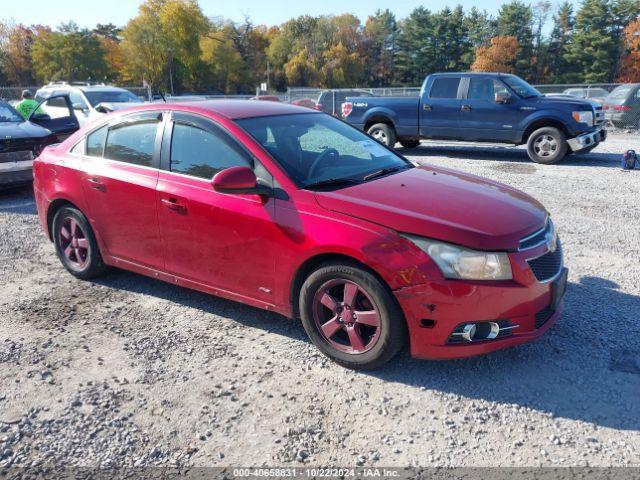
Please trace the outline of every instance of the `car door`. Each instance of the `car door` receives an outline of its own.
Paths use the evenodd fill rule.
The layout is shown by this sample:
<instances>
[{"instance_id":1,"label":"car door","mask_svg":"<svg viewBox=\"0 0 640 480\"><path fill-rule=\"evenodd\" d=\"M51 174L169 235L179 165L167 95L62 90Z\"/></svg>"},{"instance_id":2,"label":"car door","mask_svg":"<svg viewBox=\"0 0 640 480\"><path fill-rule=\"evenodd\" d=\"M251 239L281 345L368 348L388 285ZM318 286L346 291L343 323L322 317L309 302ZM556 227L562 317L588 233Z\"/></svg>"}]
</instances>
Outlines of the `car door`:
<instances>
[{"instance_id":1,"label":"car door","mask_svg":"<svg viewBox=\"0 0 640 480\"><path fill-rule=\"evenodd\" d=\"M516 141L518 126L522 117L527 113L521 109L521 102L519 98L511 93L505 85L497 79L489 77L470 76L463 94L464 98L461 109L461 121L460 125L466 140L494 141ZM508 95L508 103L498 103L495 98L505 98L504 94Z\"/></svg>"},{"instance_id":2,"label":"car door","mask_svg":"<svg viewBox=\"0 0 640 480\"><path fill-rule=\"evenodd\" d=\"M451 76L448 75L436 77L426 88L422 93L422 99L420 111L420 131L422 137L429 138L459 138L459 133L460 113L462 102L460 95L461 81L461 76Z\"/></svg>"},{"instance_id":3,"label":"car door","mask_svg":"<svg viewBox=\"0 0 640 480\"><path fill-rule=\"evenodd\" d=\"M268 172L219 125L203 117L182 113L174 113L165 130L162 152L162 165L157 190L157 195L160 229L163 240L167 271L187 280L243 296L271 303L274 284L274 199L251 194L237 195L214 192L211 181L217 172L232 166L252 166L261 182L271 184L272 180Z\"/></svg>"},{"instance_id":4,"label":"car door","mask_svg":"<svg viewBox=\"0 0 640 480\"><path fill-rule=\"evenodd\" d=\"M147 112L119 118L90 132L86 138L85 157L83 163L83 185L89 208L90 220L107 249L108 254L116 260L159 270L164 269L164 263L157 219L156 191L162 130L162 115L157 112Z\"/></svg>"},{"instance_id":5,"label":"car door","mask_svg":"<svg viewBox=\"0 0 640 480\"><path fill-rule=\"evenodd\" d=\"M27 121L41 126L56 134L59 142L63 141L80 128L79 120L76 116L70 99L67 94L54 95L42 100L29 116Z\"/></svg>"},{"instance_id":6,"label":"car door","mask_svg":"<svg viewBox=\"0 0 640 480\"><path fill-rule=\"evenodd\" d=\"M90 120L91 111L90 107L88 103L83 96L78 91L72 90L69 94L70 99L74 110L81 126L86 125Z\"/></svg>"}]
</instances>

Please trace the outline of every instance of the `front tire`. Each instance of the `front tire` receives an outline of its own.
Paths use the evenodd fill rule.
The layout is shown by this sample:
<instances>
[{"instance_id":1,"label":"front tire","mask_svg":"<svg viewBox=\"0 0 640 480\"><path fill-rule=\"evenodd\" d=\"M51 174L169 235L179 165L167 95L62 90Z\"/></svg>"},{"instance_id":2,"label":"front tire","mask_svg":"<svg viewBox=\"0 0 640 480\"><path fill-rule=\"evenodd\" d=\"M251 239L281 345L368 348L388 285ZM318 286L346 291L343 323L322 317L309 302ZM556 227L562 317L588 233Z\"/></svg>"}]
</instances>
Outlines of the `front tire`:
<instances>
[{"instance_id":1,"label":"front tire","mask_svg":"<svg viewBox=\"0 0 640 480\"><path fill-rule=\"evenodd\" d=\"M393 148L397 142L397 136L395 131L393 127L387 124L383 123L378 123L373 125L367 130L367 134L379 142L390 148Z\"/></svg>"},{"instance_id":2,"label":"front tire","mask_svg":"<svg viewBox=\"0 0 640 480\"><path fill-rule=\"evenodd\" d=\"M531 160L537 163L544 164L553 164L563 159L568 151L568 147L565 134L560 130L554 127L543 127L533 132L529 137L527 144L527 153Z\"/></svg>"},{"instance_id":3,"label":"front tire","mask_svg":"<svg viewBox=\"0 0 640 480\"><path fill-rule=\"evenodd\" d=\"M85 280L93 278L103 273L107 269L103 261L93 232L86 217L77 209L73 207L63 207L57 211L54 217L52 235L57 255L63 265L71 274L77 278Z\"/></svg>"},{"instance_id":4,"label":"front tire","mask_svg":"<svg viewBox=\"0 0 640 480\"><path fill-rule=\"evenodd\" d=\"M300 311L303 325L311 341L326 355L340 365L354 369L373 369L385 363L395 356L404 346L407 334L404 317L392 294L378 278L366 270L355 265L343 263L327 263L312 273L303 284L300 293Z\"/></svg>"}]
</instances>

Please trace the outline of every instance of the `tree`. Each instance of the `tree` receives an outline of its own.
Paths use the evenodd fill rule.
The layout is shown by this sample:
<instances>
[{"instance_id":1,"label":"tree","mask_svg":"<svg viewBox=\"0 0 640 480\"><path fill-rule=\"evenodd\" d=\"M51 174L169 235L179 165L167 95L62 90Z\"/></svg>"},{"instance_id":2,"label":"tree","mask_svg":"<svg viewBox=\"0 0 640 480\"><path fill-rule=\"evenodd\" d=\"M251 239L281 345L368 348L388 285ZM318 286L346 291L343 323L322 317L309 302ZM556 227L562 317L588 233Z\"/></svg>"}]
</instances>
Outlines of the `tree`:
<instances>
[{"instance_id":1,"label":"tree","mask_svg":"<svg viewBox=\"0 0 640 480\"><path fill-rule=\"evenodd\" d=\"M514 73L516 70L516 65L519 54L520 48L518 41L514 36L497 36L491 39L489 46L483 46L478 48L476 52L476 58L471 68L473 71L484 72L497 72Z\"/></svg>"},{"instance_id":2,"label":"tree","mask_svg":"<svg viewBox=\"0 0 640 480\"><path fill-rule=\"evenodd\" d=\"M553 29L550 36L548 51L548 60L549 80L553 83L561 83L565 80L569 66L565 57L572 41L572 36L574 25L573 7L571 2L565 1L559 7L553 18Z\"/></svg>"},{"instance_id":3,"label":"tree","mask_svg":"<svg viewBox=\"0 0 640 480\"><path fill-rule=\"evenodd\" d=\"M620 71L617 78L617 82L640 82L640 18L629 23L624 32L624 42L625 50L622 57L620 67Z\"/></svg>"},{"instance_id":4,"label":"tree","mask_svg":"<svg viewBox=\"0 0 640 480\"><path fill-rule=\"evenodd\" d=\"M126 75L141 82L146 81L155 88L167 89L169 85L169 74L171 73L177 87L196 88L200 85L201 61L200 38L208 32L209 25L196 0L148 0L139 7L138 15L132 19L122 31L123 40L121 46Z\"/></svg>"},{"instance_id":5,"label":"tree","mask_svg":"<svg viewBox=\"0 0 640 480\"><path fill-rule=\"evenodd\" d=\"M290 59L284 66L284 71L289 85L308 86L317 86L319 75L318 70L307 48L304 48Z\"/></svg>"},{"instance_id":6,"label":"tree","mask_svg":"<svg viewBox=\"0 0 640 480\"><path fill-rule=\"evenodd\" d=\"M534 54L533 35L533 12L530 6L524 3L520 0L513 0L500 8L497 20L497 31L498 35L506 37L514 37L517 41L519 47L518 56L515 62L515 66L514 73L518 74L526 79L532 79L534 70L532 59Z\"/></svg>"},{"instance_id":7,"label":"tree","mask_svg":"<svg viewBox=\"0 0 640 480\"><path fill-rule=\"evenodd\" d=\"M536 3L533 7L534 41L534 48L532 80L536 83L541 83L543 79L548 71L547 60L548 44L545 40L543 34L543 30L547 22L549 14L551 10L551 4L549 0L544 0Z\"/></svg>"},{"instance_id":8,"label":"tree","mask_svg":"<svg viewBox=\"0 0 640 480\"><path fill-rule=\"evenodd\" d=\"M31 52L33 65L36 76L42 83L53 80L60 80L73 81L104 80L107 75L107 69L105 59L105 52L100 40L87 29L80 29L74 22L60 25L58 31L43 31L35 37Z\"/></svg>"},{"instance_id":9,"label":"tree","mask_svg":"<svg viewBox=\"0 0 640 480\"><path fill-rule=\"evenodd\" d=\"M345 88L358 86L363 81L364 73L364 58L356 52L350 52L340 41L338 44L331 47L323 54L324 64L321 69L321 77L323 86L330 88Z\"/></svg>"},{"instance_id":10,"label":"tree","mask_svg":"<svg viewBox=\"0 0 640 480\"><path fill-rule=\"evenodd\" d=\"M33 85L35 82L35 76L31 59L31 52L38 29L43 27L27 27L21 24L20 25L0 23L0 67L8 82L14 85Z\"/></svg>"},{"instance_id":11,"label":"tree","mask_svg":"<svg viewBox=\"0 0 640 480\"><path fill-rule=\"evenodd\" d=\"M397 53L397 46L399 29L396 19L393 13L392 14L388 9L376 11L374 15L368 17L363 30L363 34L367 59L367 76L370 84L376 86L387 86L392 83L394 74L395 56Z\"/></svg>"},{"instance_id":12,"label":"tree","mask_svg":"<svg viewBox=\"0 0 640 480\"><path fill-rule=\"evenodd\" d=\"M611 2L607 0L584 0L576 16L575 27L571 43L564 57L571 69L564 78L571 82L608 82L612 80L619 53L618 41L612 35L612 19Z\"/></svg>"},{"instance_id":13,"label":"tree","mask_svg":"<svg viewBox=\"0 0 640 480\"><path fill-rule=\"evenodd\" d=\"M206 82L227 93L241 93L241 86L244 82L245 65L241 55L237 50L233 40L222 31L213 32L202 38L200 46L202 53L202 57L207 75L205 78Z\"/></svg>"},{"instance_id":14,"label":"tree","mask_svg":"<svg viewBox=\"0 0 640 480\"><path fill-rule=\"evenodd\" d=\"M474 63L477 48L481 46L489 44L491 38L497 35L496 30L497 26L495 20L485 11L480 11L474 6L465 17L464 21L467 34L468 50L463 54L462 63L466 65L470 65Z\"/></svg>"}]
</instances>

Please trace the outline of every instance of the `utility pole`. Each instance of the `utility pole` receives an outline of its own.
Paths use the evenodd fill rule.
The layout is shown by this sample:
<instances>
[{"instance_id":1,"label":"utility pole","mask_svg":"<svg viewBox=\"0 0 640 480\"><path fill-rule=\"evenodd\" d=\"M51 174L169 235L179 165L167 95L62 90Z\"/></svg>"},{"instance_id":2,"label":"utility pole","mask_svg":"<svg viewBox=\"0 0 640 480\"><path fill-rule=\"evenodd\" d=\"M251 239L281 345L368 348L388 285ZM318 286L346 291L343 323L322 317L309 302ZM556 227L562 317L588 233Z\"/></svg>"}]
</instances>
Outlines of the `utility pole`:
<instances>
[{"instance_id":1,"label":"utility pole","mask_svg":"<svg viewBox=\"0 0 640 480\"><path fill-rule=\"evenodd\" d=\"M170 90L171 96L174 96L173 74L173 49L169 48L168 50L169 56L169 72Z\"/></svg>"}]
</instances>

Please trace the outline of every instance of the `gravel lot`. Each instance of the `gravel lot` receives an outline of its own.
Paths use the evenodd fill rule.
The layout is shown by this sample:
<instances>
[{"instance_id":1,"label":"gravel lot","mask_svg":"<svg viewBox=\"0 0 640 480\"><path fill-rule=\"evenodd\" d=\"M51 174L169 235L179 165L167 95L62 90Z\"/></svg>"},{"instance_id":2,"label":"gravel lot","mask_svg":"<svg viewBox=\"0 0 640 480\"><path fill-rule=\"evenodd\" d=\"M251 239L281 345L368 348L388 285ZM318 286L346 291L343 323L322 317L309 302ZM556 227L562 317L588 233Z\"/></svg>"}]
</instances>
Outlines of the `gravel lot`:
<instances>
[{"instance_id":1,"label":"gravel lot","mask_svg":"<svg viewBox=\"0 0 640 480\"><path fill-rule=\"evenodd\" d=\"M75 280L61 267L50 244L40 232L30 190L0 193L0 467L38 465L95 466L225 466L229 465L400 466L612 466L640 464L640 171L625 173L619 169L620 152L629 147L640 151L639 137L613 137L589 155L574 156L556 167L529 163L522 149L446 145L429 142L409 155L416 160L454 167L513 185L541 200L552 214L563 241L570 277L565 314L550 332L536 343L474 359L444 362L416 361L404 355L376 373L354 373L327 361L307 340L301 325L273 314L117 270L93 283Z\"/></svg>"}]
</instances>

